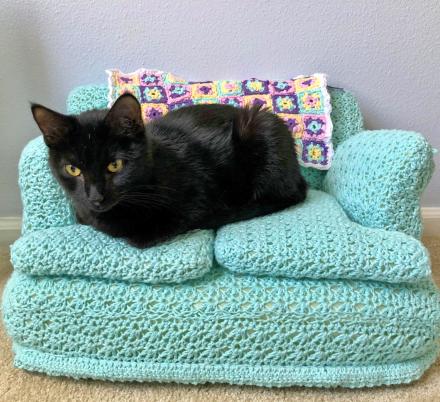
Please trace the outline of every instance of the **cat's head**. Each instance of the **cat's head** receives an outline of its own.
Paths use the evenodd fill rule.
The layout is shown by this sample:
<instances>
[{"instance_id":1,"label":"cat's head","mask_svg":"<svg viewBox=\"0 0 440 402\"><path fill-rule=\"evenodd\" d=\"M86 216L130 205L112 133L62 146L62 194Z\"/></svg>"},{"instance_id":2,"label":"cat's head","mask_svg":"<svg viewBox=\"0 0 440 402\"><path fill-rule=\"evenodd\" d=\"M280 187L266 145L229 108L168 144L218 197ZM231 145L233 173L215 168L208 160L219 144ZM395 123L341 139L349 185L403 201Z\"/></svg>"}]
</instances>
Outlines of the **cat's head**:
<instances>
[{"instance_id":1,"label":"cat's head","mask_svg":"<svg viewBox=\"0 0 440 402\"><path fill-rule=\"evenodd\" d=\"M49 162L53 173L76 205L91 211L102 212L109 210L118 203L126 192L130 190L145 172L147 160L147 145L139 102L133 95L125 94L120 97L109 110L97 110L85 112L78 115L64 115L37 104L31 106L33 116L43 134L44 140L49 149Z\"/></svg>"}]
</instances>

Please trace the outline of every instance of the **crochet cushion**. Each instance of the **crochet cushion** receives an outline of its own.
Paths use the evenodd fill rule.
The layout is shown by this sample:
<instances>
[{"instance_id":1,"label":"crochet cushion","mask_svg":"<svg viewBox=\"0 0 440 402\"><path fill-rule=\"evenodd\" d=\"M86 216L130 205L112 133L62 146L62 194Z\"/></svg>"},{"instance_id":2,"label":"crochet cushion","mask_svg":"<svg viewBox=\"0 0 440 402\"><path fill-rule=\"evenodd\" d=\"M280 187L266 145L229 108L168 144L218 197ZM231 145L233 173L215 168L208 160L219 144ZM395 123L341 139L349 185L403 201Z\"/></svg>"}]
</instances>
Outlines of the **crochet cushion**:
<instances>
[{"instance_id":1,"label":"crochet cushion","mask_svg":"<svg viewBox=\"0 0 440 402\"><path fill-rule=\"evenodd\" d=\"M168 111L193 104L212 103L228 104L237 107L257 104L265 107L277 114L284 120L291 131L296 143L298 159L301 165L326 170L330 168L333 151L331 140L333 125L330 117L331 107L326 76L322 74L316 74L308 76L301 76L286 80L262 80L254 78L243 80L226 80L195 82L190 82L167 72L156 70L140 69L132 73L123 73L118 69L107 70L109 89L109 108L119 96L128 92L137 97L141 104L143 117L146 122L164 115Z\"/></svg>"},{"instance_id":2,"label":"crochet cushion","mask_svg":"<svg viewBox=\"0 0 440 402\"><path fill-rule=\"evenodd\" d=\"M15 270L25 272L32 275L54 275L87 276L102 278L151 283L176 283L201 276L211 269L213 259L213 232L205 230L191 232L177 237L165 243L146 249L139 249L126 245L123 241L111 237L88 226L75 224L63 227L56 227L35 231L20 237L11 247L11 261Z\"/></svg>"},{"instance_id":3,"label":"crochet cushion","mask_svg":"<svg viewBox=\"0 0 440 402\"><path fill-rule=\"evenodd\" d=\"M3 312L7 330L12 337L16 367L59 375L117 380L149 380L201 383L209 381L270 386L304 385L357 387L408 382L417 378L433 361L437 353L440 327L440 299L434 285L429 282L396 285L370 281L330 280L303 280L235 274L216 266L202 278L175 285L153 285L81 278L55 277L32 277L16 271L7 285L3 299Z\"/></svg>"},{"instance_id":4,"label":"crochet cushion","mask_svg":"<svg viewBox=\"0 0 440 402\"><path fill-rule=\"evenodd\" d=\"M218 262L225 267L237 272L261 275L276 275L300 278L345 278L364 279L391 282L409 282L429 278L431 274L428 253L420 242L403 233L365 227L350 221L334 197L321 191L310 190L306 201L302 204L270 215L228 225L218 230L215 242L215 255Z\"/></svg>"}]
</instances>

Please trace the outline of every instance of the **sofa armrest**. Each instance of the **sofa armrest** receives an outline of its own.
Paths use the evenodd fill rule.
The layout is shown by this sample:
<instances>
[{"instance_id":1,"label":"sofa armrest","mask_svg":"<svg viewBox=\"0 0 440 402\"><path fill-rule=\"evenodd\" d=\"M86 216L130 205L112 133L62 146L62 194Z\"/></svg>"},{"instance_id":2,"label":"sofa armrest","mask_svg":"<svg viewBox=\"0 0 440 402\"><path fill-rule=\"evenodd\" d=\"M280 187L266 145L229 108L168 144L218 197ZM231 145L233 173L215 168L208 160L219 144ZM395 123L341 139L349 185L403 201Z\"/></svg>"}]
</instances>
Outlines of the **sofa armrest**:
<instances>
[{"instance_id":1,"label":"sofa armrest","mask_svg":"<svg viewBox=\"0 0 440 402\"><path fill-rule=\"evenodd\" d=\"M434 170L433 149L423 136L418 133L398 130L378 130L376 131L362 131L340 144L334 156L333 163L324 180L324 190L335 196L338 201L352 220L366 226L400 231L420 239L422 232L422 225L420 209L420 196L430 179Z\"/></svg>"},{"instance_id":2,"label":"sofa armrest","mask_svg":"<svg viewBox=\"0 0 440 402\"><path fill-rule=\"evenodd\" d=\"M76 222L73 209L63 190L53 176L48 163L48 151L41 135L28 143L22 151L19 163L19 184L23 208L22 234L28 233L36 230L69 225Z\"/></svg>"},{"instance_id":3,"label":"sofa armrest","mask_svg":"<svg viewBox=\"0 0 440 402\"><path fill-rule=\"evenodd\" d=\"M48 151L41 135L28 143L23 150L19 162L19 184L23 208L22 234L37 230L70 225L76 222L74 211L68 199L52 174L48 162ZM90 85L76 88L70 92L67 102L68 113L77 114L95 108L105 108L107 104L107 87L103 85Z\"/></svg>"}]
</instances>

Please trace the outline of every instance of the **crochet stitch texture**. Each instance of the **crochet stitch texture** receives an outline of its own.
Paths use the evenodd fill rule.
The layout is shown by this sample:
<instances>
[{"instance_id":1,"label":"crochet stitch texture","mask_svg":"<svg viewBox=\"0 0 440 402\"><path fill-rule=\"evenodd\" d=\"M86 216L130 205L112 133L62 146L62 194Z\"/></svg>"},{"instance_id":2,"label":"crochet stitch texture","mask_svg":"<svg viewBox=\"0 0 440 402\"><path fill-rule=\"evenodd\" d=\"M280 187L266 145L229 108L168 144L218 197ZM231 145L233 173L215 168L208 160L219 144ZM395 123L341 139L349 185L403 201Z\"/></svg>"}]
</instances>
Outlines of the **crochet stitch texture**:
<instances>
[{"instance_id":1,"label":"crochet stitch texture","mask_svg":"<svg viewBox=\"0 0 440 402\"><path fill-rule=\"evenodd\" d=\"M216 381L274 386L301 385L330 386L359 386L406 382L418 378L436 356L440 324L440 304L437 291L432 283L404 284L388 284L377 282L337 280L299 280L234 274L220 267L216 267L202 278L176 285L152 285L82 278L52 277L37 277L15 272L7 286L4 296L4 317L13 340L17 366L50 374L122 380L155 380L197 383Z\"/></svg>"},{"instance_id":2,"label":"crochet stitch texture","mask_svg":"<svg viewBox=\"0 0 440 402\"><path fill-rule=\"evenodd\" d=\"M440 329L440 296L430 277L429 257L417 238L421 231L419 197L433 172L432 149L417 133L387 130L376 132L362 131L362 119L354 97L345 91L330 89L332 97L333 142L336 150L332 166L328 172L304 168L306 179L313 188L304 204L272 215L225 226L215 235L210 231L195 231L148 250L138 250L85 226L77 225L69 202L51 174L47 162L47 152L41 137L32 140L23 151L19 167L19 181L24 208L22 236L10 249L15 270L6 287L3 297L3 317L12 340L16 367L52 374L113 380L172 381L187 383L220 382L274 386L302 385L359 387L408 382L418 378L437 357ZM106 86L77 87L69 96L68 110L75 113L95 107L106 107Z\"/></svg>"},{"instance_id":3,"label":"crochet stitch texture","mask_svg":"<svg viewBox=\"0 0 440 402\"><path fill-rule=\"evenodd\" d=\"M11 248L11 260L15 270L20 271L33 275L57 275L84 276L149 283L175 283L198 277L208 272L212 265L213 255L213 242L214 236L212 231L202 230L186 233L158 246L141 250L127 245L117 239L108 236L89 226L75 224L70 226L49 228L33 232L23 236L14 243ZM40 262L36 266L35 261Z\"/></svg>"},{"instance_id":4,"label":"crochet stitch texture","mask_svg":"<svg viewBox=\"0 0 440 402\"><path fill-rule=\"evenodd\" d=\"M289 208L278 213L225 226L217 232L215 244L215 255L218 262L223 266L237 272L262 275L277 275L298 278L341 278L366 279L390 282L409 282L429 278L431 273L427 252L419 241L402 233L364 227L349 220L334 197L321 191L309 190L307 200L299 206Z\"/></svg>"}]
</instances>

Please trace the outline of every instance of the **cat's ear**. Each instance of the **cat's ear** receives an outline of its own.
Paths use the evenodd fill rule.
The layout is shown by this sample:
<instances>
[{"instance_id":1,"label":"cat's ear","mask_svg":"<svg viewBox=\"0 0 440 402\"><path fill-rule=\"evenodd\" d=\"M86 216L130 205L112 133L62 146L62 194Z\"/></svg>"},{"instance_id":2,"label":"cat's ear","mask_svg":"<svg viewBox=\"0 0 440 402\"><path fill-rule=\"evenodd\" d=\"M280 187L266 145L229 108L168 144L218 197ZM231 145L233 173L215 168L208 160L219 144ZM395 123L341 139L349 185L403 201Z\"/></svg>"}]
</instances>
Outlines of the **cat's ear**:
<instances>
[{"instance_id":1,"label":"cat's ear","mask_svg":"<svg viewBox=\"0 0 440 402\"><path fill-rule=\"evenodd\" d=\"M133 136L140 134L143 134L144 126L142 118L141 107L136 97L127 93L118 98L109 111L105 119L106 123L115 134Z\"/></svg>"},{"instance_id":2,"label":"cat's ear","mask_svg":"<svg viewBox=\"0 0 440 402\"><path fill-rule=\"evenodd\" d=\"M42 132L45 143L49 147L55 147L65 141L68 134L74 130L75 126L75 118L61 114L38 104L31 104L31 108L34 119Z\"/></svg>"}]
</instances>

